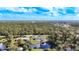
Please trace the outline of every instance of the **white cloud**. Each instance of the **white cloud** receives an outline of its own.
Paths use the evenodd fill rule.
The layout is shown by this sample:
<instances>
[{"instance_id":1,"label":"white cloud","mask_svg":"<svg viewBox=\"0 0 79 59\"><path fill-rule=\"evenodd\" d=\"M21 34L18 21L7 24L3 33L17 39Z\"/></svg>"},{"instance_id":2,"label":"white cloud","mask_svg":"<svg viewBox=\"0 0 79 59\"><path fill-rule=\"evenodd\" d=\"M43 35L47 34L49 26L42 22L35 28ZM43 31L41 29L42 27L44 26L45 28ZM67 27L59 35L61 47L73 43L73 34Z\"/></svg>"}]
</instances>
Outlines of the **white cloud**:
<instances>
[{"instance_id":1,"label":"white cloud","mask_svg":"<svg viewBox=\"0 0 79 59\"><path fill-rule=\"evenodd\" d=\"M30 8L18 7L3 7L1 8L0 6L0 10L10 10L14 12L22 12L27 13L25 12L30 13L32 13L36 11L40 11L35 8ZM59 10L58 11L59 8L62 9L61 13L62 11L65 15L65 12L66 14L65 7L41 7L49 10L49 12L45 12L44 14L48 14L50 16L60 16L62 14L58 12ZM79 13L79 8L77 7L75 11L75 12ZM79 15L78 13L77 17ZM67 15L68 15L68 14L67 13Z\"/></svg>"},{"instance_id":2,"label":"white cloud","mask_svg":"<svg viewBox=\"0 0 79 59\"><path fill-rule=\"evenodd\" d=\"M57 16L58 14L56 9L55 11L53 7L42 7L48 9L49 10L48 14L51 16Z\"/></svg>"},{"instance_id":3,"label":"white cloud","mask_svg":"<svg viewBox=\"0 0 79 59\"><path fill-rule=\"evenodd\" d=\"M37 11L37 9L33 8L29 8L29 9L22 7L4 7L0 8L0 10L9 10L15 12L25 12L23 13L27 12L31 13L35 11Z\"/></svg>"},{"instance_id":4,"label":"white cloud","mask_svg":"<svg viewBox=\"0 0 79 59\"><path fill-rule=\"evenodd\" d=\"M0 12L0 16L3 16L2 12L1 14Z\"/></svg>"},{"instance_id":5,"label":"white cloud","mask_svg":"<svg viewBox=\"0 0 79 59\"><path fill-rule=\"evenodd\" d=\"M65 7L43 7L49 10L49 13L47 13L51 16L57 16L62 15L58 12L59 10L57 9L62 9L62 11L65 15L65 12L66 14Z\"/></svg>"},{"instance_id":6,"label":"white cloud","mask_svg":"<svg viewBox=\"0 0 79 59\"><path fill-rule=\"evenodd\" d=\"M79 7L76 7L75 9L76 10L74 11L79 13Z\"/></svg>"},{"instance_id":7,"label":"white cloud","mask_svg":"<svg viewBox=\"0 0 79 59\"><path fill-rule=\"evenodd\" d=\"M16 12L27 12L27 9L25 9L22 7L23 8L15 7L8 7L3 9L10 10Z\"/></svg>"}]
</instances>

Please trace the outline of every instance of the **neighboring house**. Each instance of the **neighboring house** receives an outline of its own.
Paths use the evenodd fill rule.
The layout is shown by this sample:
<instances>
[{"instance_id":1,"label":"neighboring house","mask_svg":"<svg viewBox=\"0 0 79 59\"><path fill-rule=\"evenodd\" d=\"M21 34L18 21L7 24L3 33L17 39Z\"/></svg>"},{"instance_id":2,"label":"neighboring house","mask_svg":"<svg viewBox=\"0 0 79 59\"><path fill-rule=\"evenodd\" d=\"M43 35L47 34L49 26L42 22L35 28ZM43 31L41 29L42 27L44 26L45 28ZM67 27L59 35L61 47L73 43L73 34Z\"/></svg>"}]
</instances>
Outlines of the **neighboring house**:
<instances>
[{"instance_id":1,"label":"neighboring house","mask_svg":"<svg viewBox=\"0 0 79 59\"><path fill-rule=\"evenodd\" d=\"M79 38L79 34L76 34L76 38Z\"/></svg>"},{"instance_id":2,"label":"neighboring house","mask_svg":"<svg viewBox=\"0 0 79 59\"><path fill-rule=\"evenodd\" d=\"M42 43L44 44L34 44L30 45L30 48L39 48L46 49L50 48L50 45L46 43Z\"/></svg>"},{"instance_id":3,"label":"neighboring house","mask_svg":"<svg viewBox=\"0 0 79 59\"><path fill-rule=\"evenodd\" d=\"M76 30L76 38L79 38L79 30Z\"/></svg>"},{"instance_id":4,"label":"neighboring house","mask_svg":"<svg viewBox=\"0 0 79 59\"><path fill-rule=\"evenodd\" d=\"M0 43L0 49L1 51L6 49L6 46L2 43Z\"/></svg>"},{"instance_id":5,"label":"neighboring house","mask_svg":"<svg viewBox=\"0 0 79 59\"><path fill-rule=\"evenodd\" d=\"M46 38L36 37L38 38L33 38L38 41L46 42L48 40Z\"/></svg>"},{"instance_id":6,"label":"neighboring house","mask_svg":"<svg viewBox=\"0 0 79 59\"><path fill-rule=\"evenodd\" d=\"M23 47L18 47L17 51L23 51Z\"/></svg>"},{"instance_id":7,"label":"neighboring house","mask_svg":"<svg viewBox=\"0 0 79 59\"><path fill-rule=\"evenodd\" d=\"M66 51L72 51L74 50L70 47L67 47L63 49Z\"/></svg>"},{"instance_id":8,"label":"neighboring house","mask_svg":"<svg viewBox=\"0 0 79 59\"><path fill-rule=\"evenodd\" d=\"M40 48L40 44L33 44L29 46L31 47L29 48Z\"/></svg>"}]
</instances>

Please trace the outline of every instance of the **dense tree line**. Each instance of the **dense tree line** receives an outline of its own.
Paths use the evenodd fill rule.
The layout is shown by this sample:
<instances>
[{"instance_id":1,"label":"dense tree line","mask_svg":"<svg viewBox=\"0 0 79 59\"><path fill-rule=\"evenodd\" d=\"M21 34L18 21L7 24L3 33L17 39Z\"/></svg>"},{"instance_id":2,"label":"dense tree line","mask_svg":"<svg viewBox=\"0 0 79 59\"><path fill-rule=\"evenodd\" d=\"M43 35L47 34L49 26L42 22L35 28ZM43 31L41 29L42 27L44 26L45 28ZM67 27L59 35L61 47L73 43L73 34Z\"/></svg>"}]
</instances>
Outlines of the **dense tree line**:
<instances>
[{"instance_id":1,"label":"dense tree line","mask_svg":"<svg viewBox=\"0 0 79 59\"><path fill-rule=\"evenodd\" d=\"M43 34L41 35L46 34L50 34L51 32L55 27L54 25L46 23L0 23L0 35L10 35L8 34L13 35L26 35L39 34Z\"/></svg>"}]
</instances>

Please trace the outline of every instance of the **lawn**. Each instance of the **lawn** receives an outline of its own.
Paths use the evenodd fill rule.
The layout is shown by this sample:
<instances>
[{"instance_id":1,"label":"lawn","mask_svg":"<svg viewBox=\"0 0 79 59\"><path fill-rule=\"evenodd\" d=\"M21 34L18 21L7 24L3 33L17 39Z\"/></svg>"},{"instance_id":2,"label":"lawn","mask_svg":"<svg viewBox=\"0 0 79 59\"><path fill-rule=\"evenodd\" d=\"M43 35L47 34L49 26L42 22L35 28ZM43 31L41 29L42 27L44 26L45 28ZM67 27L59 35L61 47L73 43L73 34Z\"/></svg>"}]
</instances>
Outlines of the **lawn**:
<instances>
[{"instance_id":1,"label":"lawn","mask_svg":"<svg viewBox=\"0 0 79 59\"><path fill-rule=\"evenodd\" d=\"M43 51L43 49L32 49L32 51Z\"/></svg>"}]
</instances>

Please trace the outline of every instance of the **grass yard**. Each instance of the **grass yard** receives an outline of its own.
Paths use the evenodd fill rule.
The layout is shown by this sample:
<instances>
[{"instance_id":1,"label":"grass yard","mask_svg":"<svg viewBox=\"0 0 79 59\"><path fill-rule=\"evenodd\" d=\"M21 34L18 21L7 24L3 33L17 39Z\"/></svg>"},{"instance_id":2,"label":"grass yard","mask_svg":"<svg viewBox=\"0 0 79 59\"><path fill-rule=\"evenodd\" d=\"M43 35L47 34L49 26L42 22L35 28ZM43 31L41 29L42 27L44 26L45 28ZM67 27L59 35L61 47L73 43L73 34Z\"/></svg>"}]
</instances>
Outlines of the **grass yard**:
<instances>
[{"instance_id":1,"label":"grass yard","mask_svg":"<svg viewBox=\"0 0 79 59\"><path fill-rule=\"evenodd\" d=\"M40 42L32 39L29 41L33 44L36 44Z\"/></svg>"},{"instance_id":2,"label":"grass yard","mask_svg":"<svg viewBox=\"0 0 79 59\"><path fill-rule=\"evenodd\" d=\"M43 51L43 49L32 49L32 51Z\"/></svg>"}]
</instances>

